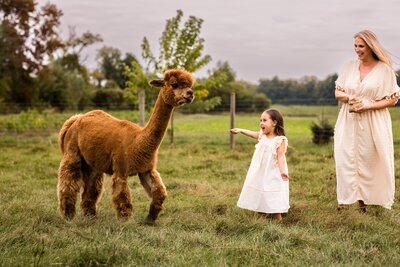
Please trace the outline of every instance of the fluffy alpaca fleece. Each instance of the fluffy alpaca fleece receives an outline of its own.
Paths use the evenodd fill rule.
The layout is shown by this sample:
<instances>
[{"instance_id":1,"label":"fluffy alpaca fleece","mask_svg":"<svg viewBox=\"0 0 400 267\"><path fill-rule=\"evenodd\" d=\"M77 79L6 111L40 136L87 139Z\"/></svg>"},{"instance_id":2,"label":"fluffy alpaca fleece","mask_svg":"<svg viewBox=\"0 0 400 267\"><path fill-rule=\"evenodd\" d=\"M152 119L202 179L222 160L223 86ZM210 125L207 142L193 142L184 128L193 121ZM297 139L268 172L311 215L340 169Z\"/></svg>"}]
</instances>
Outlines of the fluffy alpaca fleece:
<instances>
[{"instance_id":1,"label":"fluffy alpaca fleece","mask_svg":"<svg viewBox=\"0 0 400 267\"><path fill-rule=\"evenodd\" d=\"M59 134L58 142L63 155L60 164L58 174L58 202L61 215L69 220L75 216L75 206L78 193L81 192L81 207L85 216L97 216L96 206L103 191L104 173L111 174L111 191L113 206L116 210L117 218L127 218L132 215L131 193L127 182L128 176L138 175L141 183L152 200L149 211L148 220L156 220L163 207L163 202L167 195L166 189L160 176L156 169L158 150L166 130L174 108L193 101L194 97L192 87L195 81L191 74L178 68L164 72L164 79L150 81L151 86L161 87L153 112L147 124L143 127L125 120L120 120L100 110L91 111L85 114L72 116L64 124Z\"/></svg>"}]
</instances>

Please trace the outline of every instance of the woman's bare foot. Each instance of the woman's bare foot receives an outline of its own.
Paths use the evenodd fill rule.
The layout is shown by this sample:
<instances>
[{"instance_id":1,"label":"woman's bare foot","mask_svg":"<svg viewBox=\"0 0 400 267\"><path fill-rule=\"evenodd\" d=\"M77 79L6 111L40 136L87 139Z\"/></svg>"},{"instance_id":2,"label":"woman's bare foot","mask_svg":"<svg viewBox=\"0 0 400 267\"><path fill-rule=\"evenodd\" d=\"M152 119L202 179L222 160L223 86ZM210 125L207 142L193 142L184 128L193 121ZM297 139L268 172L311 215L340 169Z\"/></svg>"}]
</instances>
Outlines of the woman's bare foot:
<instances>
[{"instance_id":1,"label":"woman's bare foot","mask_svg":"<svg viewBox=\"0 0 400 267\"><path fill-rule=\"evenodd\" d=\"M367 208L367 206L364 202L363 200L358 200L359 207L359 211L363 213L365 213L367 210L366 206Z\"/></svg>"}]
</instances>

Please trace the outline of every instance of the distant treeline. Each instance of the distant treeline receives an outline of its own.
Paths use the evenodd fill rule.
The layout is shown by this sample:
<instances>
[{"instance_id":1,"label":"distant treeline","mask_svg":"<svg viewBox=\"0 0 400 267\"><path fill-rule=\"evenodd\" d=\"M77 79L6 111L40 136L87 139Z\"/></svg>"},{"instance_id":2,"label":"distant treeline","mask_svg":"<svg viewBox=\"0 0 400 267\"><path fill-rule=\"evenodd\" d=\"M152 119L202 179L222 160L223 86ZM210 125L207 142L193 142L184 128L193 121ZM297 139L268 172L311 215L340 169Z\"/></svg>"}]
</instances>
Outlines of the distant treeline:
<instances>
[{"instance_id":1,"label":"distant treeline","mask_svg":"<svg viewBox=\"0 0 400 267\"><path fill-rule=\"evenodd\" d=\"M266 94L270 98L273 103L280 104L312 105L333 105L337 104L334 94L335 86L335 82L337 78L337 74L333 74L323 80L319 80L315 77L311 76L306 76L300 79L295 80L293 79L281 80L276 76L271 79L261 79L256 91Z\"/></svg>"}]
</instances>

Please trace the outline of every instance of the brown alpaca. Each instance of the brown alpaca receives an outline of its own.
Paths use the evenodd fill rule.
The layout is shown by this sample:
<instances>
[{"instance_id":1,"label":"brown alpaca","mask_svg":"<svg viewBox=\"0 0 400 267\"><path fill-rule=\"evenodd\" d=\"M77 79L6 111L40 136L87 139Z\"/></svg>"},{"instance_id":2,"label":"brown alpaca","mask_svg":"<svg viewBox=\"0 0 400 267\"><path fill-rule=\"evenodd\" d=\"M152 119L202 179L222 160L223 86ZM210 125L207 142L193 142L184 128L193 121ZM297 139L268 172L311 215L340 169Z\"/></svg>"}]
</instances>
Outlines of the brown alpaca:
<instances>
[{"instance_id":1,"label":"brown alpaca","mask_svg":"<svg viewBox=\"0 0 400 267\"><path fill-rule=\"evenodd\" d=\"M97 216L96 206L103 190L104 173L111 174L111 192L113 205L116 210L118 218L128 218L132 213L131 195L127 180L129 176L138 174L141 183L152 200L149 212L148 219L155 221L163 207L163 202L167 195L166 189L159 174L156 169L158 150L166 130L174 108L193 101L194 97L192 87L195 81L191 74L179 69L165 71L163 80L151 80L150 85L161 88L153 112L146 126L142 127L125 120L120 120L100 110L95 110L82 115L74 115L65 122L59 134L58 142L63 155L58 172L58 197L60 214L68 219L74 218L75 212L75 206L78 193L81 191L81 205L84 215L91 216Z\"/></svg>"}]
</instances>

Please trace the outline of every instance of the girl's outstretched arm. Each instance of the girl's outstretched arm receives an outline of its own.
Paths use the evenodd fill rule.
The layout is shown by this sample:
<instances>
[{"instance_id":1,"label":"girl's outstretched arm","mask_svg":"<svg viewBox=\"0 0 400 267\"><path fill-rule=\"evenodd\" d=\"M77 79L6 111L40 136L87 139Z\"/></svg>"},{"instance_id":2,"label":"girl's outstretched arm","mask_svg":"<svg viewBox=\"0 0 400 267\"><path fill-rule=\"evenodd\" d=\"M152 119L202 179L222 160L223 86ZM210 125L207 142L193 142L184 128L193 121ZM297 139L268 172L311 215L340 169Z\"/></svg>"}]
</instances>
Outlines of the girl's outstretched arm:
<instances>
[{"instance_id":1,"label":"girl's outstretched arm","mask_svg":"<svg viewBox=\"0 0 400 267\"><path fill-rule=\"evenodd\" d=\"M289 178L285 165L286 160L285 153L285 148L286 144L284 143L287 141L283 140L279 147L277 149L277 157L278 165L281 175L282 179L286 181L287 180L289 180Z\"/></svg>"},{"instance_id":2,"label":"girl's outstretched arm","mask_svg":"<svg viewBox=\"0 0 400 267\"><path fill-rule=\"evenodd\" d=\"M259 132L252 131L250 130L238 128L234 128L230 130L231 133L236 134L240 133L244 135L252 138L257 139L259 138Z\"/></svg>"}]
</instances>

